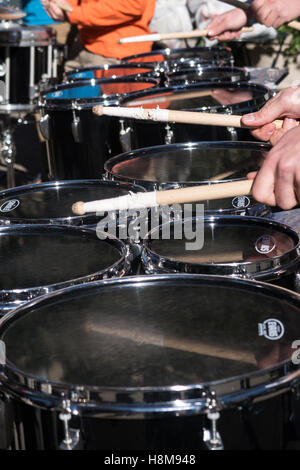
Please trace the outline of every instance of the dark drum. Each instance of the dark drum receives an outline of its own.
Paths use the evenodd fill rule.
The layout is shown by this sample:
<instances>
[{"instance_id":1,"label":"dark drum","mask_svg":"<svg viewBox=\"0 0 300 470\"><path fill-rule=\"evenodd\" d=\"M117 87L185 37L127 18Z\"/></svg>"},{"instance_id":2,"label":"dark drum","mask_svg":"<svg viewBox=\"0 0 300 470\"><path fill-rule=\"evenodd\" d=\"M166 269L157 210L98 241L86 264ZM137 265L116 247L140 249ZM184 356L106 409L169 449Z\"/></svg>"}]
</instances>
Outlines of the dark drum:
<instances>
[{"instance_id":1,"label":"dark drum","mask_svg":"<svg viewBox=\"0 0 300 470\"><path fill-rule=\"evenodd\" d=\"M150 274L161 273L172 273L176 272L233 276L248 279L253 279L272 282L294 290L297 284L296 279L296 274L300 261L300 245L298 232L278 222L259 217L217 216L211 217L177 218L177 220L166 223L154 228L147 234L143 242L142 259L145 271Z\"/></svg>"},{"instance_id":2,"label":"dark drum","mask_svg":"<svg viewBox=\"0 0 300 470\"><path fill-rule=\"evenodd\" d=\"M39 85L42 81L56 78L58 61L56 45L56 34L55 30L49 27L18 25L20 24L10 22L0 24L0 62L2 62L0 69L0 96L1 100L0 107L0 113L8 113L22 111L31 111L35 108L34 99L38 96L39 90Z\"/></svg>"},{"instance_id":3,"label":"dark drum","mask_svg":"<svg viewBox=\"0 0 300 470\"><path fill-rule=\"evenodd\" d=\"M79 81L69 84L58 85L49 91L42 94L39 107L41 114L40 126L42 134L46 140L48 160L49 179L56 180L96 178L101 176L105 159L122 152L122 133L123 125L122 121L108 116L97 116L91 111L95 105L112 106L117 106L121 97L128 96L132 93L157 86L157 80L153 78L125 77L126 78L87 80Z\"/></svg>"},{"instance_id":4,"label":"dark drum","mask_svg":"<svg viewBox=\"0 0 300 470\"><path fill-rule=\"evenodd\" d=\"M201 67L193 67L185 69L174 71L169 72L165 72L166 79L165 84L170 87L178 85L185 85L196 82L203 82L203 81L216 83L229 82L235 82L248 81L250 77L249 72L242 68L225 66L221 67L214 66L205 66Z\"/></svg>"},{"instance_id":5,"label":"dark drum","mask_svg":"<svg viewBox=\"0 0 300 470\"><path fill-rule=\"evenodd\" d=\"M193 458L195 450L208 449L278 450L299 449L299 380L300 296L285 289L265 283L213 276L175 275L124 278L71 287L40 298L6 315L0 322L1 435L0 448L5 449L49 450L64 449L145 451L186 451Z\"/></svg>"},{"instance_id":6,"label":"dark drum","mask_svg":"<svg viewBox=\"0 0 300 470\"><path fill-rule=\"evenodd\" d=\"M105 165L106 177L112 180L134 183L144 187L149 191L160 189L168 189L205 184L217 184L221 182L237 181L245 177L248 172L257 170L270 148L268 144L253 142L236 142L224 141L222 142L201 142L167 145L145 148L122 154L108 160ZM262 205L258 205L251 196L244 196L207 201L203 201L205 214L213 214L220 213L261 215L258 211L265 210Z\"/></svg>"},{"instance_id":7,"label":"dark drum","mask_svg":"<svg viewBox=\"0 0 300 470\"><path fill-rule=\"evenodd\" d=\"M133 107L140 107L152 109L158 107L162 109L186 111L205 112L240 115L257 111L262 107L271 96L271 92L263 86L242 82L233 83L225 82L220 83L208 82L196 82L188 84L166 87L134 94L129 97L123 97L120 101L120 106ZM127 134L126 148L123 144L123 151L156 145L185 142L225 140L253 140L248 129L238 129L230 127L214 126L208 126L193 124L136 120L126 118L124 123Z\"/></svg>"},{"instance_id":8,"label":"dark drum","mask_svg":"<svg viewBox=\"0 0 300 470\"><path fill-rule=\"evenodd\" d=\"M122 241L108 234L100 240L100 233L96 233L93 229L52 225L39 225L16 225L0 227L0 259L1 263L0 288L0 309L1 315L29 300L65 287L108 278L124 276L130 272L130 256L128 248Z\"/></svg>"},{"instance_id":9,"label":"dark drum","mask_svg":"<svg viewBox=\"0 0 300 470\"><path fill-rule=\"evenodd\" d=\"M58 224L78 226L87 225L96 225L103 217L95 213L90 213L80 216L75 215L72 211L72 205L79 201L89 202L89 201L119 197L130 193L143 192L144 188L130 183L95 180L75 180L48 182L9 189L0 192L0 225L29 224Z\"/></svg>"},{"instance_id":10,"label":"dark drum","mask_svg":"<svg viewBox=\"0 0 300 470\"><path fill-rule=\"evenodd\" d=\"M144 53L126 57L122 59L122 62L127 63L144 63L155 65L157 69L168 71L174 71L189 67L200 67L204 65L219 66L235 64L231 49L228 47L195 47L193 48L186 48L170 49L170 48L155 50L149 53Z\"/></svg>"}]
</instances>

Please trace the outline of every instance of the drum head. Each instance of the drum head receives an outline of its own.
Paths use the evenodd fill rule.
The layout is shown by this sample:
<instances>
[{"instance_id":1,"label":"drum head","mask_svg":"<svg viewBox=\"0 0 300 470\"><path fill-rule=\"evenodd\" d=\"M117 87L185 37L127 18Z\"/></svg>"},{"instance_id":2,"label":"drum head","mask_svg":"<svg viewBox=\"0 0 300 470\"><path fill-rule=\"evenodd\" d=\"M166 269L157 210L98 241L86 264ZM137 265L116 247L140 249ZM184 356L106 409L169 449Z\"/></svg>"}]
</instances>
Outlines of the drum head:
<instances>
[{"instance_id":1,"label":"drum head","mask_svg":"<svg viewBox=\"0 0 300 470\"><path fill-rule=\"evenodd\" d=\"M298 264L299 237L296 232L283 225L259 218L219 216L217 217L186 219L165 224L152 229L148 234L144 242L147 255L151 266L155 265L159 272L170 270L193 273L249 276L254 278L275 277L276 270L283 270L293 262Z\"/></svg>"},{"instance_id":2,"label":"drum head","mask_svg":"<svg viewBox=\"0 0 300 470\"><path fill-rule=\"evenodd\" d=\"M299 297L286 290L260 283L242 281L219 277L183 276L168 276L148 276L87 285L82 288L66 289L18 310L15 315L7 315L0 323L0 337L6 347L7 366L18 370L40 382L72 384L88 386L117 388L119 401L126 400L133 405L136 400L130 398L130 392L145 387L153 388L153 393L147 402L159 402L163 395L155 395L155 391L168 387L212 383L214 387L231 380L228 391L234 391L233 381L253 377L254 383L264 382L257 377L272 369L274 378L280 365L291 363L292 342L300 337L299 323L300 305ZM110 401L111 395L103 395L103 401Z\"/></svg>"},{"instance_id":3,"label":"drum head","mask_svg":"<svg viewBox=\"0 0 300 470\"><path fill-rule=\"evenodd\" d=\"M7 190L0 192L0 222L13 224L28 223L49 223L53 224L58 223L77 225L95 224L100 220L100 216L96 217L96 213L83 216L75 216L72 210L72 205L78 201L83 201L87 202L100 199L105 199L127 195L131 192L139 192L144 191L144 188L127 183L121 183L108 181L92 180L52 182L35 185L30 185Z\"/></svg>"},{"instance_id":4,"label":"drum head","mask_svg":"<svg viewBox=\"0 0 300 470\"><path fill-rule=\"evenodd\" d=\"M169 87L166 89L162 88L148 92L144 92L122 98L120 104L124 106L137 107L141 106L145 108L156 108L180 110L193 110L197 111L231 113L233 114L250 112L253 109L257 110L259 106L262 106L270 96L269 92L265 87L244 82L238 83L213 83L205 82L190 84L183 87L177 86Z\"/></svg>"},{"instance_id":5,"label":"drum head","mask_svg":"<svg viewBox=\"0 0 300 470\"><path fill-rule=\"evenodd\" d=\"M245 142L201 142L169 145L146 148L122 154L112 158L105 163L105 169L114 179L135 182L147 187L181 186L213 182L220 182L237 180L245 177L248 172L257 170L270 147L264 144Z\"/></svg>"},{"instance_id":6,"label":"drum head","mask_svg":"<svg viewBox=\"0 0 300 470\"><path fill-rule=\"evenodd\" d=\"M100 240L94 231L86 229L81 229L74 227L45 226L39 225L31 226L0 227L0 243L1 249L0 258L2 267L0 277L1 296L5 297L2 291L14 291L61 284L72 285L74 280L90 280L98 274L102 278L100 274L107 271L123 259L124 254L120 250L120 242L114 239Z\"/></svg>"}]
</instances>

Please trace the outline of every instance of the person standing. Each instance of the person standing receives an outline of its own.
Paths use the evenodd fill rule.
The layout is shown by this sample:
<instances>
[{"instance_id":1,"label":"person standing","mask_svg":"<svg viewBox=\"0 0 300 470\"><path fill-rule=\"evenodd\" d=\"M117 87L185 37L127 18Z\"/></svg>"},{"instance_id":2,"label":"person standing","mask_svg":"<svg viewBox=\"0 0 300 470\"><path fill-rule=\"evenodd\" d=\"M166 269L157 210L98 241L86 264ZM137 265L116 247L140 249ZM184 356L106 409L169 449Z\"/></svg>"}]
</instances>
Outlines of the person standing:
<instances>
[{"instance_id":1,"label":"person standing","mask_svg":"<svg viewBox=\"0 0 300 470\"><path fill-rule=\"evenodd\" d=\"M66 61L65 66L66 72L76 68L118 63L122 59L127 56L143 53L150 52L152 47L152 42L146 42L123 44L118 43L120 38L150 33L149 24L153 16L155 8L155 0L103 0L63 0L59 2L56 0L44 0L43 4L48 14L56 21L67 21L78 26L81 48L74 58Z\"/></svg>"}]
</instances>

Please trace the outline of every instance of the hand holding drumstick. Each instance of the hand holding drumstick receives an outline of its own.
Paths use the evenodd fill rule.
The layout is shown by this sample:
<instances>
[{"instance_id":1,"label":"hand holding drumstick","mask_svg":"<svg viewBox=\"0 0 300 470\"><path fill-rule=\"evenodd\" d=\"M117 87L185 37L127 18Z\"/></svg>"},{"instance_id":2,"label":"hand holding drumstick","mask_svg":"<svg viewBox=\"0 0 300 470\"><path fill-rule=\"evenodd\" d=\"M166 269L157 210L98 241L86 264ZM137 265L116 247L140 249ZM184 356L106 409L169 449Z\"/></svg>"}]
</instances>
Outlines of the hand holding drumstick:
<instances>
[{"instance_id":1,"label":"hand holding drumstick","mask_svg":"<svg viewBox=\"0 0 300 470\"><path fill-rule=\"evenodd\" d=\"M254 129L252 133L257 139L267 141L269 139L273 146L272 150L268 154L259 172L249 174L248 178L255 178L252 190L253 195L256 200L271 205L277 205L283 209L288 210L300 203L300 130L297 119L300 119L300 87L290 87L278 93L275 97L268 101L260 111L242 117L242 124ZM283 127L277 130L274 121L279 118L283 119Z\"/></svg>"},{"instance_id":2,"label":"hand holding drumstick","mask_svg":"<svg viewBox=\"0 0 300 470\"><path fill-rule=\"evenodd\" d=\"M60 22L68 21L68 18L67 13L72 11L72 7L70 6L66 0L42 0L42 3L47 13L56 21L62 21Z\"/></svg>"},{"instance_id":3,"label":"hand holding drumstick","mask_svg":"<svg viewBox=\"0 0 300 470\"><path fill-rule=\"evenodd\" d=\"M255 179L252 188L252 195L257 201L274 206L278 206L286 210L290 209L300 203L300 132L299 123L296 119L300 118L300 87L290 87L281 92L273 98L258 112L243 117L219 114L176 111L155 109L123 108L94 108L94 112L98 112L117 116L124 111L124 116L137 118L208 125L214 125L252 128L254 136L262 140L270 140L274 146L268 154L258 174L251 174L247 175L249 179ZM111 114L109 110L115 110Z\"/></svg>"},{"instance_id":4,"label":"hand holding drumstick","mask_svg":"<svg viewBox=\"0 0 300 470\"><path fill-rule=\"evenodd\" d=\"M290 0L287 2L284 0L254 0L250 5L246 3L241 3L240 7L214 17L207 27L211 39L216 39L224 41L229 41L240 37L241 28L247 24L248 19L255 19L256 22L263 24L268 27L273 27L276 29L281 25L287 23L291 28L300 29L300 24L296 21L292 21L300 15L300 4L299 0ZM220 0L226 2L226 0Z\"/></svg>"}]
</instances>

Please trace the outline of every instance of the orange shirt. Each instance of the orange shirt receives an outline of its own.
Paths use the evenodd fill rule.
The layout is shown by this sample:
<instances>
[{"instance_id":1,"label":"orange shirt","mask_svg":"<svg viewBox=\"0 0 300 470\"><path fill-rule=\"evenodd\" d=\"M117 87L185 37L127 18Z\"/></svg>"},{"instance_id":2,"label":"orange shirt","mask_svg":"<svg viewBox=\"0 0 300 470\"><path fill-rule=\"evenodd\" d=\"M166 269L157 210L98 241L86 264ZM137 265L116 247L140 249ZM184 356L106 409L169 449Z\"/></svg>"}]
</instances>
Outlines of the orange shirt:
<instances>
[{"instance_id":1,"label":"orange shirt","mask_svg":"<svg viewBox=\"0 0 300 470\"><path fill-rule=\"evenodd\" d=\"M150 51L152 46L151 42L121 44L117 43L120 38L146 34L150 33L148 25L151 20L154 13L155 5L155 0L82 0L79 6L77 0L67 0L73 9L68 15L70 23L77 24L80 32L80 38L85 48L94 53L108 57L120 59L130 55L138 54Z\"/></svg>"}]
</instances>

